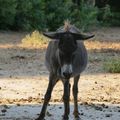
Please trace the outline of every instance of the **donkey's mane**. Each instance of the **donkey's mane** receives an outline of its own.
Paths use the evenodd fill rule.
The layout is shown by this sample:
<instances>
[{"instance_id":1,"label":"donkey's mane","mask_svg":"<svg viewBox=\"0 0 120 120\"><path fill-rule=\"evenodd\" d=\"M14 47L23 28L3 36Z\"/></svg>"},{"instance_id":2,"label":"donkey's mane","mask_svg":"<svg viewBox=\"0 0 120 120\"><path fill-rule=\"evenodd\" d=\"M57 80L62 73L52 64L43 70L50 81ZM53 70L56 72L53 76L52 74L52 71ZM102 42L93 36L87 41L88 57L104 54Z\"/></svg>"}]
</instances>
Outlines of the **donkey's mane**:
<instances>
[{"instance_id":1,"label":"donkey's mane","mask_svg":"<svg viewBox=\"0 0 120 120\"><path fill-rule=\"evenodd\" d=\"M64 26L62 26L55 31L60 32L66 32L77 33L81 33L81 31L73 25L71 25L69 20L67 20L64 22Z\"/></svg>"},{"instance_id":2,"label":"donkey's mane","mask_svg":"<svg viewBox=\"0 0 120 120\"><path fill-rule=\"evenodd\" d=\"M71 27L71 25L69 20L66 20L64 23L64 29L65 31L69 31Z\"/></svg>"}]
</instances>

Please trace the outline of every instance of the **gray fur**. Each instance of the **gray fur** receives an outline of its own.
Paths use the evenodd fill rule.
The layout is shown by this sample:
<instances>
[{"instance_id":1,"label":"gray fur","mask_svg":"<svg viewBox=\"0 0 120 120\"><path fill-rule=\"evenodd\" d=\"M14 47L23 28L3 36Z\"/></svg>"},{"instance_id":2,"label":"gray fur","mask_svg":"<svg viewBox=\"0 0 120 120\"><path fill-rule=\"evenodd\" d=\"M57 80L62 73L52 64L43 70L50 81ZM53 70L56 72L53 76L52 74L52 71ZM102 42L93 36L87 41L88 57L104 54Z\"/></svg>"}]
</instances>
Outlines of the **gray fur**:
<instances>
[{"instance_id":1,"label":"gray fur","mask_svg":"<svg viewBox=\"0 0 120 120\"><path fill-rule=\"evenodd\" d=\"M45 63L47 68L50 73L49 78L49 82L48 87L46 92L44 101L40 115L36 120L44 120L45 114L47 107L48 104L51 97L51 94L54 87L58 80L61 79L63 83L64 89L63 99L64 103L64 111L63 120L68 120L69 118L70 109L69 105L70 93L70 82L69 84L70 77L74 77L74 82L72 92L73 90L74 104L74 113L73 111L74 117L78 120L80 120L79 115L77 97L78 99L78 83L80 76L81 72L83 72L86 67L87 63L87 53L86 49L82 40L88 39L93 37L93 35L91 36L85 35L81 33L79 29L74 26L69 24L70 23L66 23L65 26L60 27L57 31L53 32L44 33L44 35L52 39L54 39L49 42L49 44L47 48L45 59Z\"/></svg>"},{"instance_id":2,"label":"gray fur","mask_svg":"<svg viewBox=\"0 0 120 120\"><path fill-rule=\"evenodd\" d=\"M60 59L59 58L58 51L59 53L58 46L59 41L57 40L52 40L54 41L50 41L46 52L46 56L45 59L46 57L45 61L47 69L51 72L52 72L56 73L58 68L60 67L59 64ZM73 75L71 76L75 76L81 73L85 68L87 64L87 52L85 47L83 41L77 41L77 49L74 54L75 55L74 60L72 64L73 64ZM74 33L80 33L80 30L74 26L72 25L70 25L69 30L69 32ZM64 26L60 27L57 31L58 32L65 32Z\"/></svg>"},{"instance_id":3,"label":"gray fur","mask_svg":"<svg viewBox=\"0 0 120 120\"><path fill-rule=\"evenodd\" d=\"M87 54L86 49L82 41L78 41L80 42L77 42L77 49L74 53L75 57L74 56L74 60L72 64L73 64L73 72L72 76L75 76L81 73L85 68L87 64ZM45 61L47 69L51 72L54 72L55 74L57 73L57 69L60 67L59 63L59 59L58 50L59 52L58 47L58 41L50 41L50 42L47 49L46 54L46 58L45 60L47 61Z\"/></svg>"}]
</instances>

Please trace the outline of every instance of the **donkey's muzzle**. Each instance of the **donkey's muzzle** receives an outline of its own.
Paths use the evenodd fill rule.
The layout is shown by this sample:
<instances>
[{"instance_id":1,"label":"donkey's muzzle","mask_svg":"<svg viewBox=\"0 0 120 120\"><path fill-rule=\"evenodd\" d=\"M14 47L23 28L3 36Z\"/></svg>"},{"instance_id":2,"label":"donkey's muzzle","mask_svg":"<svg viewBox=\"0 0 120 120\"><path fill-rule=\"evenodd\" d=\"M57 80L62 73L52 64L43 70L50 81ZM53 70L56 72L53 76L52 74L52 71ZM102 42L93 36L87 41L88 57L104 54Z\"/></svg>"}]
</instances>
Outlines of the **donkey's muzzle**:
<instances>
[{"instance_id":1,"label":"donkey's muzzle","mask_svg":"<svg viewBox=\"0 0 120 120\"><path fill-rule=\"evenodd\" d=\"M70 78L73 72L72 67L72 65L70 64L64 64L61 68L61 75L63 78L68 79Z\"/></svg>"},{"instance_id":2,"label":"donkey's muzzle","mask_svg":"<svg viewBox=\"0 0 120 120\"><path fill-rule=\"evenodd\" d=\"M65 79L69 79L71 77L72 73L64 72L63 71L63 75Z\"/></svg>"}]
</instances>

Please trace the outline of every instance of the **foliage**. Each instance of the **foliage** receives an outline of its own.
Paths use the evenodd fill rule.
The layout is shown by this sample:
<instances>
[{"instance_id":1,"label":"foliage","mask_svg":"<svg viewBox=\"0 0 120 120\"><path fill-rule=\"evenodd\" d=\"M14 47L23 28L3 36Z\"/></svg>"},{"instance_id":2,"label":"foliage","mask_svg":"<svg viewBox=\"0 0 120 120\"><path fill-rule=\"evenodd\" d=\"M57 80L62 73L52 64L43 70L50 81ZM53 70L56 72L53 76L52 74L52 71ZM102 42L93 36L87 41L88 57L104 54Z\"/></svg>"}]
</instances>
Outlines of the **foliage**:
<instances>
[{"instance_id":1,"label":"foliage","mask_svg":"<svg viewBox=\"0 0 120 120\"><path fill-rule=\"evenodd\" d=\"M83 1L80 6L78 6L75 4L70 1L72 0L64 1L65 2L58 0L50 0L46 2L45 11L45 12L47 15L47 24L48 28L52 29L53 30L54 30L60 26L61 25L63 25L63 22L68 19L77 26L81 29L84 30L88 29L89 27L94 25L97 24L97 8L94 7L94 6L86 4Z\"/></svg>"},{"instance_id":2,"label":"foliage","mask_svg":"<svg viewBox=\"0 0 120 120\"><path fill-rule=\"evenodd\" d=\"M64 23L65 20L68 19L73 23L84 29L87 26L95 23L96 15L96 13L94 7L90 7L89 5L83 5L82 10L81 7L82 5L79 6L79 7L72 2L72 0L48 0L6 0L1 0L0 9L6 13L1 16L0 24L4 26L1 28L6 28L6 26L10 25L9 29L18 30L36 30L34 29L43 30L47 29L50 30L54 30ZM8 15L8 16L6 15L7 13ZM5 7L4 5L5 3Z\"/></svg>"},{"instance_id":3,"label":"foliage","mask_svg":"<svg viewBox=\"0 0 120 120\"><path fill-rule=\"evenodd\" d=\"M16 0L0 0L0 29L6 29L13 25L16 13L16 8L17 4Z\"/></svg>"},{"instance_id":4,"label":"foliage","mask_svg":"<svg viewBox=\"0 0 120 120\"><path fill-rule=\"evenodd\" d=\"M111 14L112 16L111 10L109 5L107 5L104 7L99 9L98 12L98 19L102 25L109 25L110 21Z\"/></svg>"},{"instance_id":5,"label":"foliage","mask_svg":"<svg viewBox=\"0 0 120 120\"><path fill-rule=\"evenodd\" d=\"M42 35L42 34L37 31L33 31L35 32L32 32L32 34L29 34L25 36L26 37L22 39L22 45L26 46L37 47L43 46L44 44L48 43L48 39Z\"/></svg>"},{"instance_id":6,"label":"foliage","mask_svg":"<svg viewBox=\"0 0 120 120\"><path fill-rule=\"evenodd\" d=\"M117 59L113 58L115 59L110 59L105 62L104 65L104 70L108 71L106 72L115 73L120 73L120 59L118 58L119 59L115 58Z\"/></svg>"},{"instance_id":7,"label":"foliage","mask_svg":"<svg viewBox=\"0 0 120 120\"><path fill-rule=\"evenodd\" d=\"M108 18L112 15L111 10L109 5L106 5L103 10L103 20L107 20L108 22Z\"/></svg>"},{"instance_id":8,"label":"foliage","mask_svg":"<svg viewBox=\"0 0 120 120\"><path fill-rule=\"evenodd\" d=\"M71 12L69 9L71 5L71 2L69 0L67 1L62 2L64 1L62 0L45 0L45 8L44 12L45 11L47 23L46 22L48 29L54 30L59 27L59 26L63 24L63 22L67 19L69 19L69 16Z\"/></svg>"},{"instance_id":9,"label":"foliage","mask_svg":"<svg viewBox=\"0 0 120 120\"><path fill-rule=\"evenodd\" d=\"M100 24L106 26L120 26L120 21L119 23L120 19L120 12L116 12L112 11L110 6L108 5L107 5L103 8L99 9L98 15L98 19L100 19Z\"/></svg>"},{"instance_id":10,"label":"foliage","mask_svg":"<svg viewBox=\"0 0 120 120\"><path fill-rule=\"evenodd\" d=\"M83 30L83 31L89 29L89 27L94 26L92 25L97 25L98 21L97 20L97 15L98 11L97 8L94 7L94 6L86 4L83 3L79 8L73 8L71 15L71 19L76 25L77 26Z\"/></svg>"},{"instance_id":11,"label":"foliage","mask_svg":"<svg viewBox=\"0 0 120 120\"><path fill-rule=\"evenodd\" d=\"M111 12L110 20L108 21L111 27L112 26L120 26L120 12Z\"/></svg>"},{"instance_id":12,"label":"foliage","mask_svg":"<svg viewBox=\"0 0 120 120\"><path fill-rule=\"evenodd\" d=\"M43 9L44 9L44 5L43 0L18 0L17 3L17 11L16 16L15 23L14 25L16 29L20 28L18 29L29 30L36 29L43 30L41 29L45 28L45 15Z\"/></svg>"}]
</instances>

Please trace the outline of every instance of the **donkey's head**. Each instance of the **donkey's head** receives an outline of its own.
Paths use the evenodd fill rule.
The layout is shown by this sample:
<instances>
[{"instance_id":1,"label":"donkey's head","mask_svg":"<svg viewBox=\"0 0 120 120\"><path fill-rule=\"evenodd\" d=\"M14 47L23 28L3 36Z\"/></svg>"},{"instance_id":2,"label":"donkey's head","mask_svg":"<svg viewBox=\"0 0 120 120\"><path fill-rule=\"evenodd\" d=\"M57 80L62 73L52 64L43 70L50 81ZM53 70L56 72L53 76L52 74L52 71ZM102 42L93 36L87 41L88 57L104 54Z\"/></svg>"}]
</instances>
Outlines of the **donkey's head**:
<instances>
[{"instance_id":1,"label":"donkey's head","mask_svg":"<svg viewBox=\"0 0 120 120\"><path fill-rule=\"evenodd\" d=\"M93 37L95 35L85 35L79 32L79 30L74 26L67 23L66 22L64 26L59 28L56 32L48 32L42 33L46 36L52 39L53 40L59 41L58 42L58 59L60 66L59 70L58 71L59 75L64 78L69 79L72 74L73 71L72 66L72 62L74 58L74 54L77 48L77 40L85 40Z\"/></svg>"}]
</instances>

